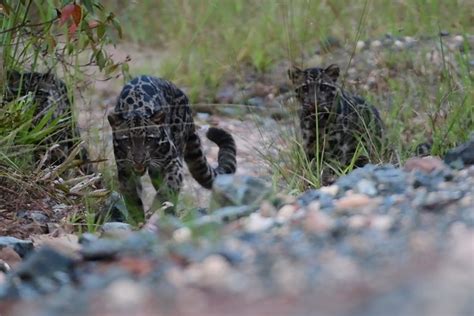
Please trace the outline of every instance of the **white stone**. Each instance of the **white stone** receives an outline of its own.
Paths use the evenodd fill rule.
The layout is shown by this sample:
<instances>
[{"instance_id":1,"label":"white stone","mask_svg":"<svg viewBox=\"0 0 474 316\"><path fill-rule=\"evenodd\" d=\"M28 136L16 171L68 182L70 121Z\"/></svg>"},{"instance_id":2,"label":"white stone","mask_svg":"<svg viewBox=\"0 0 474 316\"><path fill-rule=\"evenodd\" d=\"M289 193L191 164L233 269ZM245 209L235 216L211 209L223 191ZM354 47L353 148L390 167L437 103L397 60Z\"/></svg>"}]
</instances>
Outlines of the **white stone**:
<instances>
[{"instance_id":1,"label":"white stone","mask_svg":"<svg viewBox=\"0 0 474 316\"><path fill-rule=\"evenodd\" d=\"M245 227L246 231L255 233L258 232L264 231L268 229L273 226L274 222L274 218L264 217L258 213L253 213L246 219L245 223Z\"/></svg>"}]
</instances>

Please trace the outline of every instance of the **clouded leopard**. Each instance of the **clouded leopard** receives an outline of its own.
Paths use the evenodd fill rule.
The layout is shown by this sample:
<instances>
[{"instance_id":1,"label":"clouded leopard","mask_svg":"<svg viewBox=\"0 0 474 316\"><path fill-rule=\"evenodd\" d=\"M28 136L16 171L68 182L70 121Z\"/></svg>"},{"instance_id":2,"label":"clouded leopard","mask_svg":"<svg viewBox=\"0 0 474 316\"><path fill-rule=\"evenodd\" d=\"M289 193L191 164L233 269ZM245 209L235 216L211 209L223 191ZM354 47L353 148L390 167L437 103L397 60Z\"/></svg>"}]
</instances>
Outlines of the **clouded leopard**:
<instances>
[{"instance_id":1,"label":"clouded leopard","mask_svg":"<svg viewBox=\"0 0 474 316\"><path fill-rule=\"evenodd\" d=\"M361 166L367 163L380 147L382 138L382 122L378 110L363 99L344 90L337 82L340 71L338 66L333 64L326 68L315 67L302 70L296 67L288 70L288 74L295 87L297 98L301 106L300 119L300 124L303 140L303 146L309 161L318 158L327 163L337 163L337 167L346 167L353 162L355 166Z\"/></svg>"},{"instance_id":2,"label":"clouded leopard","mask_svg":"<svg viewBox=\"0 0 474 316\"><path fill-rule=\"evenodd\" d=\"M214 168L210 166L202 150L200 139L196 132L187 96L171 82L163 79L143 75L135 78L124 86L118 98L114 111L107 116L113 131L113 145L118 174L119 185L132 220L136 223L143 222L144 218L143 204L140 196L141 192L141 185L140 178L143 174L148 173L157 192L153 205L166 201L173 200L177 197L183 181L183 160L187 164L191 174L197 182L205 188L210 189L216 176L220 174L230 174L236 171L236 147L233 137L223 129L211 127L207 133L207 137L219 146L218 159L218 166Z\"/></svg>"}]
</instances>

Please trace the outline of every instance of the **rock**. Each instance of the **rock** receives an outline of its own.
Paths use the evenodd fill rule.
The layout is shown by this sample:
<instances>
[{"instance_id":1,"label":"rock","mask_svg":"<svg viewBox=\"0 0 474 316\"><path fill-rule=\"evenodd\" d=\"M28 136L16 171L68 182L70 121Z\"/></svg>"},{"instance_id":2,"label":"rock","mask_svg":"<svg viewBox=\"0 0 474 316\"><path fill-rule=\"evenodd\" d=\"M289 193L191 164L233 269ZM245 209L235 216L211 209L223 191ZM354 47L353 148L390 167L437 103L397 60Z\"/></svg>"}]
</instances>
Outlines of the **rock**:
<instances>
[{"instance_id":1,"label":"rock","mask_svg":"<svg viewBox=\"0 0 474 316\"><path fill-rule=\"evenodd\" d=\"M49 216L43 212L41 211L33 211L23 210L16 213L18 218L26 219L30 219L34 221L39 224L45 224L49 222Z\"/></svg>"},{"instance_id":2,"label":"rock","mask_svg":"<svg viewBox=\"0 0 474 316\"><path fill-rule=\"evenodd\" d=\"M297 208L296 206L289 204L290 205L285 205L281 208L280 209L277 214L277 220L281 223L288 222L292 217L294 215Z\"/></svg>"},{"instance_id":3,"label":"rock","mask_svg":"<svg viewBox=\"0 0 474 316\"><path fill-rule=\"evenodd\" d=\"M266 200L264 200L260 206L259 212L261 216L266 217L273 217L276 215L277 211L274 205L268 201Z\"/></svg>"},{"instance_id":4,"label":"rock","mask_svg":"<svg viewBox=\"0 0 474 316\"><path fill-rule=\"evenodd\" d=\"M253 205L257 206L271 193L271 189L270 185L258 178L249 176L225 175L219 175L215 180L213 185L210 206L210 211L229 206Z\"/></svg>"},{"instance_id":5,"label":"rock","mask_svg":"<svg viewBox=\"0 0 474 316\"><path fill-rule=\"evenodd\" d=\"M55 250L63 254L72 258L79 259L78 253L81 247L78 241L78 236L71 234L66 234L59 236L44 235L40 235L32 236L31 238L36 248L38 248L46 246Z\"/></svg>"},{"instance_id":6,"label":"rock","mask_svg":"<svg viewBox=\"0 0 474 316\"><path fill-rule=\"evenodd\" d=\"M380 48L382 46L382 42L379 40L375 40L371 42L370 47L374 49Z\"/></svg>"},{"instance_id":7,"label":"rock","mask_svg":"<svg viewBox=\"0 0 474 316\"><path fill-rule=\"evenodd\" d=\"M258 107L262 107L265 103L265 99L261 97L253 97L249 99L248 99L246 103L248 105Z\"/></svg>"},{"instance_id":8,"label":"rock","mask_svg":"<svg viewBox=\"0 0 474 316\"><path fill-rule=\"evenodd\" d=\"M390 165L384 165L382 166L376 166L374 169L374 179L377 183L377 188L380 193L386 193L391 194L393 193L400 194L406 191L407 187L407 178L405 173L401 170Z\"/></svg>"},{"instance_id":9,"label":"rock","mask_svg":"<svg viewBox=\"0 0 474 316\"><path fill-rule=\"evenodd\" d=\"M192 236L192 232L190 228L186 227L182 227L177 229L173 232L173 238L176 242L181 243L186 242L191 240Z\"/></svg>"},{"instance_id":10,"label":"rock","mask_svg":"<svg viewBox=\"0 0 474 316\"><path fill-rule=\"evenodd\" d=\"M6 236L8 237L0 237L0 249L4 248L5 247L10 247L16 252L23 258L31 252L34 248L32 241L22 240L18 239L14 237L10 237Z\"/></svg>"},{"instance_id":11,"label":"rock","mask_svg":"<svg viewBox=\"0 0 474 316\"><path fill-rule=\"evenodd\" d=\"M395 40L393 45L394 45L395 48L399 50L401 50L405 48L405 43L399 40Z\"/></svg>"},{"instance_id":12,"label":"rock","mask_svg":"<svg viewBox=\"0 0 474 316\"><path fill-rule=\"evenodd\" d=\"M327 186L324 186L319 189L320 192L327 194L331 196L336 196L339 190L339 187L336 185L331 185Z\"/></svg>"},{"instance_id":13,"label":"rock","mask_svg":"<svg viewBox=\"0 0 474 316\"><path fill-rule=\"evenodd\" d=\"M355 188L358 193L365 194L369 196L373 196L377 195L378 191L377 190L374 182L367 179L363 179L358 182L357 183Z\"/></svg>"},{"instance_id":14,"label":"rock","mask_svg":"<svg viewBox=\"0 0 474 316\"><path fill-rule=\"evenodd\" d=\"M236 90L234 86L232 85L226 85L218 90L216 96L216 101L221 104L232 104L236 94Z\"/></svg>"},{"instance_id":15,"label":"rock","mask_svg":"<svg viewBox=\"0 0 474 316\"><path fill-rule=\"evenodd\" d=\"M101 209L97 212L96 219L102 221L107 220L113 222L125 222L129 215L128 211L121 195L117 192L113 191L108 198Z\"/></svg>"},{"instance_id":16,"label":"rock","mask_svg":"<svg viewBox=\"0 0 474 316\"><path fill-rule=\"evenodd\" d=\"M31 298L43 294L57 292L59 288L65 284L72 282L74 273L75 263L73 259L62 254L48 247L43 247L33 253L24 261L19 265L7 287L7 289L4 294L6 297L13 298L17 297L26 298Z\"/></svg>"},{"instance_id":17,"label":"rock","mask_svg":"<svg viewBox=\"0 0 474 316\"><path fill-rule=\"evenodd\" d=\"M427 210L436 211L440 211L449 204L461 199L464 195L458 191L439 191L437 192L429 192L423 199L420 205Z\"/></svg>"},{"instance_id":18,"label":"rock","mask_svg":"<svg viewBox=\"0 0 474 316\"><path fill-rule=\"evenodd\" d=\"M78 240L79 244L83 245L87 245L98 240L98 237L95 235L91 233L85 233L81 235Z\"/></svg>"},{"instance_id":19,"label":"rock","mask_svg":"<svg viewBox=\"0 0 474 316\"><path fill-rule=\"evenodd\" d=\"M381 231L387 231L392 227L393 223L393 218L387 215L378 215L370 219L370 225L371 227Z\"/></svg>"},{"instance_id":20,"label":"rock","mask_svg":"<svg viewBox=\"0 0 474 316\"><path fill-rule=\"evenodd\" d=\"M104 300L107 302L113 302L108 310L110 313L118 315L123 313L125 311L131 311L136 310L140 307L146 304L147 299L149 294L149 290L144 286L132 280L123 279L121 280L117 280L113 282L105 289L104 294Z\"/></svg>"},{"instance_id":21,"label":"rock","mask_svg":"<svg viewBox=\"0 0 474 316\"><path fill-rule=\"evenodd\" d=\"M228 278L232 269L230 265L226 259L220 255L215 254L207 257L200 263L195 265L191 266L186 273L191 280L190 281L197 284L214 287L221 288L225 288L228 283Z\"/></svg>"},{"instance_id":22,"label":"rock","mask_svg":"<svg viewBox=\"0 0 474 316\"><path fill-rule=\"evenodd\" d=\"M5 247L0 249L0 262L4 262L2 263L9 269L10 267L14 267L22 261L21 257L20 257L16 251L9 247ZM7 272L9 272L4 270L4 268L0 267L0 271Z\"/></svg>"},{"instance_id":23,"label":"rock","mask_svg":"<svg viewBox=\"0 0 474 316\"><path fill-rule=\"evenodd\" d=\"M314 201L319 201L321 205L322 208L324 208L332 206L333 202L333 197L322 190L308 190L298 197L297 202L303 207L305 207Z\"/></svg>"},{"instance_id":24,"label":"rock","mask_svg":"<svg viewBox=\"0 0 474 316\"><path fill-rule=\"evenodd\" d=\"M322 212L314 210L309 210L306 215L303 222L303 227L306 232L314 234L321 234L321 235L329 233L335 225L335 221L328 215Z\"/></svg>"},{"instance_id":25,"label":"rock","mask_svg":"<svg viewBox=\"0 0 474 316\"><path fill-rule=\"evenodd\" d=\"M348 222L348 227L352 229L353 230L359 230L368 227L370 222L366 215L356 214L354 215L349 217Z\"/></svg>"},{"instance_id":26,"label":"rock","mask_svg":"<svg viewBox=\"0 0 474 316\"><path fill-rule=\"evenodd\" d=\"M132 232L132 228L130 224L119 222L107 222L102 225L100 229L102 237L121 238L125 237L131 233Z\"/></svg>"},{"instance_id":27,"label":"rock","mask_svg":"<svg viewBox=\"0 0 474 316\"><path fill-rule=\"evenodd\" d=\"M444 158L444 162L454 169L461 169L474 164L474 132L471 133L470 140L465 143L460 145L455 148L448 151Z\"/></svg>"},{"instance_id":28,"label":"rock","mask_svg":"<svg viewBox=\"0 0 474 316\"><path fill-rule=\"evenodd\" d=\"M419 158L417 157L411 158L407 160L404 166L404 170L407 171L419 170L428 173L432 172L435 170L437 170L445 168L445 165L441 159L435 157L429 156L427 157Z\"/></svg>"},{"instance_id":29,"label":"rock","mask_svg":"<svg viewBox=\"0 0 474 316\"><path fill-rule=\"evenodd\" d=\"M364 41L359 40L356 45L356 52L359 52L363 50L361 49L364 49L366 45Z\"/></svg>"},{"instance_id":30,"label":"rock","mask_svg":"<svg viewBox=\"0 0 474 316\"><path fill-rule=\"evenodd\" d=\"M273 226L275 222L273 218L269 218L261 216L259 213L252 213L245 221L245 229L250 233L256 233L267 230Z\"/></svg>"},{"instance_id":31,"label":"rock","mask_svg":"<svg viewBox=\"0 0 474 316\"><path fill-rule=\"evenodd\" d=\"M362 208L367 206L373 202L371 198L364 194L354 194L347 196L340 199L334 202L336 209L343 210L358 208Z\"/></svg>"},{"instance_id":32,"label":"rock","mask_svg":"<svg viewBox=\"0 0 474 316\"><path fill-rule=\"evenodd\" d=\"M84 245L80 252L82 256L83 256L85 260L104 260L113 259L120 252L122 243L118 240L102 239Z\"/></svg>"},{"instance_id":33,"label":"rock","mask_svg":"<svg viewBox=\"0 0 474 316\"><path fill-rule=\"evenodd\" d=\"M225 207L215 210L212 214L203 216L199 218L192 223L194 227L200 227L208 225L219 224L230 222L249 215L253 213L257 208L252 206L246 205L241 206L231 206Z\"/></svg>"},{"instance_id":34,"label":"rock","mask_svg":"<svg viewBox=\"0 0 474 316\"><path fill-rule=\"evenodd\" d=\"M4 260L0 259L0 276L2 276L5 274L3 273L8 273L11 269L10 265L6 262ZM0 286L5 280L0 277Z\"/></svg>"}]
</instances>

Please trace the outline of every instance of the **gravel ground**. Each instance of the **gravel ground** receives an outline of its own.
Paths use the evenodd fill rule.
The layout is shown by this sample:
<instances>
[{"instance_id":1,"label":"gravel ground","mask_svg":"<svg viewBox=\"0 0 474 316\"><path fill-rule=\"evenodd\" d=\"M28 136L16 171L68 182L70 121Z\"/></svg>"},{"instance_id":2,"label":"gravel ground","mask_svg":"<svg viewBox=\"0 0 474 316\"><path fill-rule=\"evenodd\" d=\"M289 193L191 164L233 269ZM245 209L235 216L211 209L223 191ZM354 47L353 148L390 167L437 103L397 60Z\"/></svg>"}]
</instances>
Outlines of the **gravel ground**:
<instances>
[{"instance_id":1,"label":"gravel ground","mask_svg":"<svg viewBox=\"0 0 474 316\"><path fill-rule=\"evenodd\" d=\"M124 223L107 224L101 238L86 234L79 242L70 239L59 243L44 241L37 251L28 250L28 258L11 272L0 275L0 295L5 315L142 315L310 315L473 315L474 239L474 167L458 170L451 169L435 158L413 160L402 169L386 166L368 165L340 179L332 186L306 192L299 197L281 196L265 198L253 206L254 212L247 212L239 218L222 217L212 221L202 219L217 218L225 207L185 225L180 222L151 219L140 232L131 232ZM248 192L254 192L261 180L237 176L224 181L237 185L224 193L232 196L239 187L248 186ZM215 191L213 200L223 193ZM239 207L226 205L236 212Z\"/></svg>"}]
</instances>

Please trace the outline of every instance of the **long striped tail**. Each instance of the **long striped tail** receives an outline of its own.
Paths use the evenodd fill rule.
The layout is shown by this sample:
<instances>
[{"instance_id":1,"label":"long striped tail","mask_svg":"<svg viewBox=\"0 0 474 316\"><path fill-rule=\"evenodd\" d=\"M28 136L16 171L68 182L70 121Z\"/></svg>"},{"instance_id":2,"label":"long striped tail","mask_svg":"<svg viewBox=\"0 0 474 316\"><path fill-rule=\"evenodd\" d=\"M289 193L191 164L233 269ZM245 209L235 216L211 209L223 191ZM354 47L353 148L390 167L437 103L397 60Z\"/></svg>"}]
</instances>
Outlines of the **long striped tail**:
<instances>
[{"instance_id":1,"label":"long striped tail","mask_svg":"<svg viewBox=\"0 0 474 316\"><path fill-rule=\"evenodd\" d=\"M219 146L218 159L218 166L214 168L210 166L202 150L201 140L195 132L190 135L187 142L184 155L184 158L187 164L191 174L196 181L205 188L210 189L216 176L220 174L230 174L235 173L237 165L236 158L236 144L231 134L224 130L219 128L211 127L206 134L207 138L215 143Z\"/></svg>"}]
</instances>

